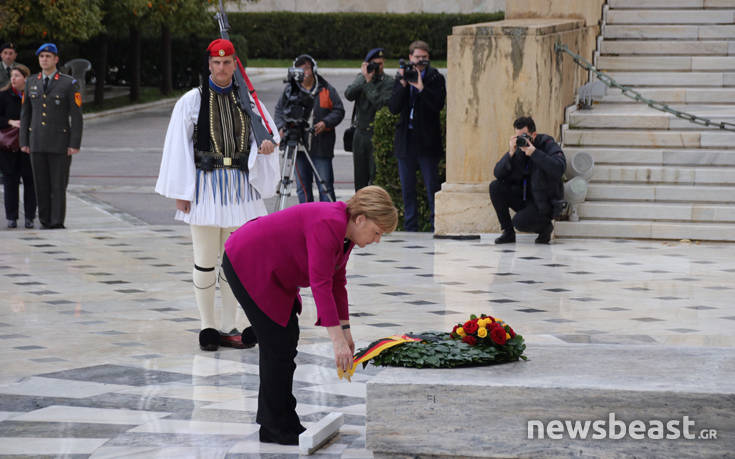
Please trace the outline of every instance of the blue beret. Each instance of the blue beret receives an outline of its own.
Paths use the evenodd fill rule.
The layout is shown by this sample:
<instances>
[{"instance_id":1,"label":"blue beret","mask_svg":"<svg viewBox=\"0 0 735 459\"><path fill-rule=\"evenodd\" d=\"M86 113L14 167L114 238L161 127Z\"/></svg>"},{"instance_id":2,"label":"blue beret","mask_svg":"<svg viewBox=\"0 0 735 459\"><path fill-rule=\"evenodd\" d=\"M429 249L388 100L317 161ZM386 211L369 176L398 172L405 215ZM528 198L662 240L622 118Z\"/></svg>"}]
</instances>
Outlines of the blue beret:
<instances>
[{"instance_id":1,"label":"blue beret","mask_svg":"<svg viewBox=\"0 0 735 459\"><path fill-rule=\"evenodd\" d=\"M58 50L55 44L51 43L45 43L38 48L35 54L38 55L42 52L49 52L58 55Z\"/></svg>"},{"instance_id":2,"label":"blue beret","mask_svg":"<svg viewBox=\"0 0 735 459\"><path fill-rule=\"evenodd\" d=\"M371 59L376 58L383 58L384 56L384 49L382 48L375 48L368 51L368 52L364 60L365 62L369 62Z\"/></svg>"}]
</instances>

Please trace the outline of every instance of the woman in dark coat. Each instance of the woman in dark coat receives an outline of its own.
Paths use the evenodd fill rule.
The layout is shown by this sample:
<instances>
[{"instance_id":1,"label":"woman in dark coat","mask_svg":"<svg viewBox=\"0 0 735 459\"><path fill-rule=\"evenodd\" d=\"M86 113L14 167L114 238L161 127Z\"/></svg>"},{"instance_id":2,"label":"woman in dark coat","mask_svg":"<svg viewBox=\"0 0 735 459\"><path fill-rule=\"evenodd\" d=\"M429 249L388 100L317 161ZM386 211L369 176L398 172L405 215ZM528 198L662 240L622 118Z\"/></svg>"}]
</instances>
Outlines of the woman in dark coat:
<instances>
[{"instance_id":1,"label":"woman in dark coat","mask_svg":"<svg viewBox=\"0 0 735 459\"><path fill-rule=\"evenodd\" d=\"M4 202L8 228L16 228L17 224L19 205L19 186L22 178L24 194L25 228L33 228L36 211L36 198L31 164L29 155L18 150L16 151L0 151L0 169L3 175L4 183ZM20 125L20 116L23 93L26 79L30 73L29 69L21 64L15 64L11 70L11 79L10 84L0 90L0 129L11 127L18 129Z\"/></svg>"}]
</instances>

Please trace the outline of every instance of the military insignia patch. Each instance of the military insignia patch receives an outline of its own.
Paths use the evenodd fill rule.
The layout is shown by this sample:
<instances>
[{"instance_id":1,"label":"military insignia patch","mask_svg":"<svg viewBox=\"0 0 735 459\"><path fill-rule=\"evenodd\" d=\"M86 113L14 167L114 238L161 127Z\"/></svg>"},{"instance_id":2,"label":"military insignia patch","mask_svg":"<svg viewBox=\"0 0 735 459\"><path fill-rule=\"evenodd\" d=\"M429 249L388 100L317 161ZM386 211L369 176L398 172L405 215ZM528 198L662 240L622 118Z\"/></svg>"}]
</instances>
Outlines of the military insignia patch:
<instances>
[{"instance_id":1,"label":"military insignia patch","mask_svg":"<svg viewBox=\"0 0 735 459\"><path fill-rule=\"evenodd\" d=\"M225 55L225 51L222 49L220 49L218 53L220 56L224 56Z\"/></svg>"},{"instance_id":2,"label":"military insignia patch","mask_svg":"<svg viewBox=\"0 0 735 459\"><path fill-rule=\"evenodd\" d=\"M74 95L74 100L78 107L81 107L82 105L82 97L80 92L75 92Z\"/></svg>"}]
</instances>

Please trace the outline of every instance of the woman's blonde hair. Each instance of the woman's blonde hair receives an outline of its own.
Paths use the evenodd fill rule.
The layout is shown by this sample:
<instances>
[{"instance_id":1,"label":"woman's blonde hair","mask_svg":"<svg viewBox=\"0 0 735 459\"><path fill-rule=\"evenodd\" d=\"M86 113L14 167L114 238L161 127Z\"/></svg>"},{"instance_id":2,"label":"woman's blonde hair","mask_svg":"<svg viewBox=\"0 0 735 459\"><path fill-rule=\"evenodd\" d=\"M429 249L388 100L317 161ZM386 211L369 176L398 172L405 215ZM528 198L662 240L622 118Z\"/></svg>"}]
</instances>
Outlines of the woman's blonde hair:
<instances>
[{"instance_id":1,"label":"woman's blonde hair","mask_svg":"<svg viewBox=\"0 0 735 459\"><path fill-rule=\"evenodd\" d=\"M12 70L17 70L23 74L26 79L30 75L30 71L28 67L22 64L18 63L14 63L11 67L11 72L12 74ZM4 91L9 89L13 85L12 84L9 80L8 83L2 87L1 86L0 91Z\"/></svg>"},{"instance_id":2,"label":"woman's blonde hair","mask_svg":"<svg viewBox=\"0 0 735 459\"><path fill-rule=\"evenodd\" d=\"M358 215L363 215L367 218L372 221L386 233L391 233L397 227L398 219L398 213L388 192L378 186L367 186L357 191L347 202L347 209L353 221Z\"/></svg>"}]
</instances>

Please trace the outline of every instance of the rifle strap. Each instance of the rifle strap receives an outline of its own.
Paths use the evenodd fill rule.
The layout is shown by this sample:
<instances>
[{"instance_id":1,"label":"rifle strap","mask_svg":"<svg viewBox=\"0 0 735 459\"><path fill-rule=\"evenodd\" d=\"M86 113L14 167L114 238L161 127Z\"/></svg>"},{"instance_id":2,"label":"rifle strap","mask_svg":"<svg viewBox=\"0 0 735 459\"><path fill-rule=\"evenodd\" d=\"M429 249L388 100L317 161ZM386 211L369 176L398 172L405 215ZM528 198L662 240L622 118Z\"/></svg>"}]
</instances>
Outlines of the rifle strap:
<instances>
[{"instance_id":1,"label":"rifle strap","mask_svg":"<svg viewBox=\"0 0 735 459\"><path fill-rule=\"evenodd\" d=\"M259 100L256 92L239 58L240 57L236 57L238 66L240 70L244 80L248 88L249 93L253 96L256 106L265 125L270 135L274 135L273 134L272 130L264 114Z\"/></svg>"}]
</instances>

